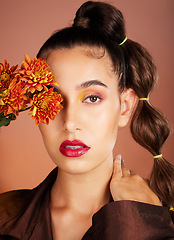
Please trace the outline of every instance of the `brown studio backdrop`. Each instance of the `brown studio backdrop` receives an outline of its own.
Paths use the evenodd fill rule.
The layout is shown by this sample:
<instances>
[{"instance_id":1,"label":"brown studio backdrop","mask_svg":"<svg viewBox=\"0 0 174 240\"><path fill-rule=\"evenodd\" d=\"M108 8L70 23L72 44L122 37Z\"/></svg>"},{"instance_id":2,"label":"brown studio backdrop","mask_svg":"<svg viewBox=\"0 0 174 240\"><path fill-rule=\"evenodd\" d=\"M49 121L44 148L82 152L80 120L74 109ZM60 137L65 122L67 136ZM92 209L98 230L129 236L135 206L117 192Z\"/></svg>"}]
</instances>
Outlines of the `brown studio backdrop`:
<instances>
[{"instance_id":1,"label":"brown studio backdrop","mask_svg":"<svg viewBox=\"0 0 174 240\"><path fill-rule=\"evenodd\" d=\"M173 64L174 54L173 44L174 40L174 31L173 27L174 19L174 0L114 0L109 2L119 8L123 13L126 20L127 37L142 43L148 49L154 58L159 71L159 82L155 90L150 97L150 102L159 109L164 112L173 125L174 121L173 100L174 80L173 82L174 68ZM0 56L1 63L6 58L11 65L20 64L24 58L24 54L28 54L32 58L35 56L38 50L43 43L50 35L55 30L69 25L72 21L76 10L84 1L80 0L70 1L72 0L32 0L28 1L24 0L0 0L1 9L0 20L1 29ZM0 139L0 193L12 189L27 188L31 188L37 185L55 166L50 159L44 147L40 133L28 113L21 113L17 120L13 122L10 126L1 128ZM153 157L133 140L130 134L128 127L119 130L118 141L116 147L116 152L121 153L125 160L127 167L137 172L143 177L148 177L150 173L153 163ZM174 153L173 144L174 136L171 136L163 148L163 155L174 164Z\"/></svg>"}]
</instances>

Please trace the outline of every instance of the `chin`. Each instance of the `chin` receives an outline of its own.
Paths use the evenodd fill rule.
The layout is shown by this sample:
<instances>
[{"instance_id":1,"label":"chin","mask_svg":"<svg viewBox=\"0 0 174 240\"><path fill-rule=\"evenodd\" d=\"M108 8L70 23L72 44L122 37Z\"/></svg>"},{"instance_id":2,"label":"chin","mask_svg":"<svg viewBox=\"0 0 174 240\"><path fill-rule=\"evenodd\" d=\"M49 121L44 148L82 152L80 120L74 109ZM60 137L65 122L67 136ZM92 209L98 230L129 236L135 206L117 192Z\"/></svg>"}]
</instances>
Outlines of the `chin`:
<instances>
[{"instance_id":1,"label":"chin","mask_svg":"<svg viewBox=\"0 0 174 240\"><path fill-rule=\"evenodd\" d=\"M65 160L62 159L61 163L55 162L59 169L59 171L63 171L69 174L77 175L81 175L86 174L92 171L96 168L96 166L92 166L90 163L85 160L84 161L80 159L76 158L69 158Z\"/></svg>"}]
</instances>

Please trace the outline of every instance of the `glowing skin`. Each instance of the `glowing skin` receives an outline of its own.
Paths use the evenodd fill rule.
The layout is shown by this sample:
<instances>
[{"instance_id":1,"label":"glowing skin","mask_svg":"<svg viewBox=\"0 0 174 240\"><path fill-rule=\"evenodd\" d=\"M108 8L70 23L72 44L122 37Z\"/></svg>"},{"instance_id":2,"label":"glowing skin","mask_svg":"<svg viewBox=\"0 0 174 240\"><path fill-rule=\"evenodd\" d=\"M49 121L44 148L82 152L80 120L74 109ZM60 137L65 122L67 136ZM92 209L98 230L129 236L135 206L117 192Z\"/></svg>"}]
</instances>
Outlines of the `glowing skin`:
<instances>
[{"instance_id":1,"label":"glowing skin","mask_svg":"<svg viewBox=\"0 0 174 240\"><path fill-rule=\"evenodd\" d=\"M117 84L118 80L116 75L111 72L111 64L109 58L105 56L99 59L93 57L86 54L86 50L83 48L77 47L69 50L56 50L51 52L46 60L51 69L51 70L60 86L58 88L64 99L64 107L53 122L51 120L49 125L40 124L40 129L48 152L52 159L59 168L66 172L76 174L90 172L97 168L110 169L110 173L112 172L113 158L113 150L117 136L118 125L126 125L121 123L121 115L120 98ZM89 147L90 149L81 156L73 158L65 156L59 150L61 144L66 140L74 140L76 139L81 141Z\"/></svg>"}]
</instances>

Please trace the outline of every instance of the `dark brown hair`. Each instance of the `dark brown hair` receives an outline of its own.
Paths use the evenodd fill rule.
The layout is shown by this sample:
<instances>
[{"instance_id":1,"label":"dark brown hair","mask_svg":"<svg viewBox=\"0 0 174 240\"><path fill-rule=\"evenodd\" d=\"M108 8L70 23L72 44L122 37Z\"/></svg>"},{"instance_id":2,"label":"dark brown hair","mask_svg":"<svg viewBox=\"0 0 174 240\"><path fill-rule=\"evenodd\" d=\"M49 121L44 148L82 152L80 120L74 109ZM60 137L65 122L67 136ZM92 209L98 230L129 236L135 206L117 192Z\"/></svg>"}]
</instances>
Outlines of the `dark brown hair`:
<instances>
[{"instance_id":1,"label":"dark brown hair","mask_svg":"<svg viewBox=\"0 0 174 240\"><path fill-rule=\"evenodd\" d=\"M113 6L102 2L98 2L88 1L81 6L76 13L73 25L71 27L65 28L53 34L44 44L38 53L38 57L42 57L46 58L50 50L58 48L70 48L81 45L85 45L95 47L101 47L107 51L112 61L115 72L120 76L119 85L120 92L124 91L125 89L132 88L139 98L147 98L153 89L156 82L156 68L152 58L145 48L139 44L129 39L125 43L120 46L119 44L124 40L126 35L125 30L125 24L123 16L121 12ZM141 145L147 149L154 156L161 154L162 147L170 132L169 124L163 114L158 111L147 101L139 101L132 118L130 127L133 138ZM168 208L174 207L174 166L161 157L155 159L150 181L150 186L151 188Z\"/></svg>"}]
</instances>

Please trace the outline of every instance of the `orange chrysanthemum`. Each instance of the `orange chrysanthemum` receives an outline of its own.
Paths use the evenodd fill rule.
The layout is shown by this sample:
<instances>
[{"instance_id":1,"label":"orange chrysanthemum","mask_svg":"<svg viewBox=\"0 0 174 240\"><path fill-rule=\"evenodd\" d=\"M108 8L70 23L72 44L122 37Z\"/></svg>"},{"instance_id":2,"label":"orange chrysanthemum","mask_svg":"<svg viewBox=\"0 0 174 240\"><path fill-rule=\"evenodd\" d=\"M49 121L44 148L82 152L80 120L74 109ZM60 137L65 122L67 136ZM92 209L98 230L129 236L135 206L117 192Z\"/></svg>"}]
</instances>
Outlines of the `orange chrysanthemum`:
<instances>
[{"instance_id":1,"label":"orange chrysanthemum","mask_svg":"<svg viewBox=\"0 0 174 240\"><path fill-rule=\"evenodd\" d=\"M35 56L34 60L31 60L28 55L25 55L25 60L22 64L22 66L19 72L22 77L23 80L27 80L25 87L25 89L29 89L32 94L33 92L34 94L35 90L41 91L42 90L44 85L46 85L53 84L58 86L57 82L55 80L54 82L54 77L49 69L50 69L46 61L39 58L37 59Z\"/></svg>"},{"instance_id":2,"label":"orange chrysanthemum","mask_svg":"<svg viewBox=\"0 0 174 240\"><path fill-rule=\"evenodd\" d=\"M25 104L27 101L28 100L25 94L24 86L25 84L24 82L16 78L14 78L10 83L8 88L3 88L0 93L0 112L4 112L5 117L7 114L12 113L16 115L20 114L19 113L18 111L25 108L26 106Z\"/></svg>"},{"instance_id":3,"label":"orange chrysanthemum","mask_svg":"<svg viewBox=\"0 0 174 240\"><path fill-rule=\"evenodd\" d=\"M14 73L18 66L18 65L10 67L9 62L8 64L7 60L4 60L4 65L1 61L0 64L0 92L3 89L7 89L10 83L15 76L15 73Z\"/></svg>"},{"instance_id":4,"label":"orange chrysanthemum","mask_svg":"<svg viewBox=\"0 0 174 240\"><path fill-rule=\"evenodd\" d=\"M30 107L30 113L35 121L37 126L40 122L48 124L49 123L49 119L53 120L57 114L62 108L61 102L63 101L61 95L53 91L53 88L48 89L46 86L51 84L59 86L55 80L54 82L54 77L49 70L50 69L45 60L35 58L32 60L25 54L25 60L22 64L21 69L17 69L18 65L10 67L6 60L4 60L4 64L0 62L0 126L8 126L11 120L15 120L17 115L22 111L28 110ZM29 105L30 103L31 107Z\"/></svg>"},{"instance_id":5,"label":"orange chrysanthemum","mask_svg":"<svg viewBox=\"0 0 174 240\"><path fill-rule=\"evenodd\" d=\"M30 101L31 106L30 110L32 115L32 118L35 119L36 126L37 125L41 122L47 124L48 126L49 122L49 119L54 120L54 119L58 113L63 107L62 107L61 103L63 99L62 99L61 95L56 92L53 91L53 88L48 89L45 87L44 86L44 91L41 92L33 95L33 97Z\"/></svg>"}]
</instances>

